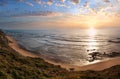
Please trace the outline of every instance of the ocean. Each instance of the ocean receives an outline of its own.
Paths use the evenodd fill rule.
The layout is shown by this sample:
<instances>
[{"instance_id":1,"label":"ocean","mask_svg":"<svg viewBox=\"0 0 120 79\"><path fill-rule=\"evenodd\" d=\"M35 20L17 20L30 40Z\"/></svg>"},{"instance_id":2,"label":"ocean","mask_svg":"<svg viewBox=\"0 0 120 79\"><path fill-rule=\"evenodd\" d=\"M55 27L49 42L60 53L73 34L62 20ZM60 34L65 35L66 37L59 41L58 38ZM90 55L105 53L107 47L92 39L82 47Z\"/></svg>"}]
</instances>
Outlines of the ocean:
<instances>
[{"instance_id":1,"label":"ocean","mask_svg":"<svg viewBox=\"0 0 120 79\"><path fill-rule=\"evenodd\" d=\"M6 33L11 36L17 41L19 45L23 47L27 50L32 52L33 53L39 54L44 57L51 61L58 63L69 64L69 65L82 66L86 65L91 64L105 60L106 60L110 59L117 56L98 56L98 58L91 61L90 60L91 56L90 52L91 53L97 52L103 55L104 54L108 54L108 55L113 52L120 52L120 29L112 29L114 28L108 29L98 29L90 28L88 29L49 29L31 30L6 30Z\"/></svg>"}]
</instances>

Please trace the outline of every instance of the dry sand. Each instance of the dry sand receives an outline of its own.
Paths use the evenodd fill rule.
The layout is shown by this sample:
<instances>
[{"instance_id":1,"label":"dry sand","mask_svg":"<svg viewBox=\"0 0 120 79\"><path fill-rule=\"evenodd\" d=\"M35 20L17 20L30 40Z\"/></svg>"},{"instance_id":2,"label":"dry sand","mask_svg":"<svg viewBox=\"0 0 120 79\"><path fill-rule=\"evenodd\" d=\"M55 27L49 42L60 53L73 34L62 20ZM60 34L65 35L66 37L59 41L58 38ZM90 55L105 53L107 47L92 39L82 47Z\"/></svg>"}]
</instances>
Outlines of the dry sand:
<instances>
[{"instance_id":1,"label":"dry sand","mask_svg":"<svg viewBox=\"0 0 120 79\"><path fill-rule=\"evenodd\" d=\"M120 57L113 58L109 60L104 61L93 64L88 65L80 67L81 66L75 66L61 63L56 63L46 59L47 58L41 57L41 56L27 51L21 48L20 47L17 43L16 40L15 40L11 37L10 36L6 36L8 40L12 42L9 42L9 46L13 49L19 53L24 56L33 57L39 57L43 59L47 62L55 65L60 65L61 67L69 70L70 68L74 68L75 71L79 71L90 70L97 70L95 71L103 70L107 68L111 67L115 65L120 65Z\"/></svg>"}]
</instances>

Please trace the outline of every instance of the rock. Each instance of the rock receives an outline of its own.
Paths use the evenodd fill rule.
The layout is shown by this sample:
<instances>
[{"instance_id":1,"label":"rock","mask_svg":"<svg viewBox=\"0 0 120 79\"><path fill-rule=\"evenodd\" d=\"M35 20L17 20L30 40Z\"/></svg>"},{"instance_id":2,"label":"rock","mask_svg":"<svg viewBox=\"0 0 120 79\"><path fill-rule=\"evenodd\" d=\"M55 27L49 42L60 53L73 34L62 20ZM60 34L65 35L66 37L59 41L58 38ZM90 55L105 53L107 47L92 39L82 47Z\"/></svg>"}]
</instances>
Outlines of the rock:
<instances>
[{"instance_id":1,"label":"rock","mask_svg":"<svg viewBox=\"0 0 120 79\"><path fill-rule=\"evenodd\" d=\"M115 43L120 43L120 41L114 40L108 40L108 42Z\"/></svg>"},{"instance_id":2,"label":"rock","mask_svg":"<svg viewBox=\"0 0 120 79\"><path fill-rule=\"evenodd\" d=\"M74 71L76 69L73 68L69 68L70 71Z\"/></svg>"},{"instance_id":3,"label":"rock","mask_svg":"<svg viewBox=\"0 0 120 79\"><path fill-rule=\"evenodd\" d=\"M91 58L87 60L90 62L91 62L95 60L99 60L102 59L102 54L99 52L93 52L88 54L92 56L88 58Z\"/></svg>"},{"instance_id":4,"label":"rock","mask_svg":"<svg viewBox=\"0 0 120 79\"><path fill-rule=\"evenodd\" d=\"M120 52L110 52L112 53L108 54L109 57L113 57L120 56Z\"/></svg>"}]
</instances>

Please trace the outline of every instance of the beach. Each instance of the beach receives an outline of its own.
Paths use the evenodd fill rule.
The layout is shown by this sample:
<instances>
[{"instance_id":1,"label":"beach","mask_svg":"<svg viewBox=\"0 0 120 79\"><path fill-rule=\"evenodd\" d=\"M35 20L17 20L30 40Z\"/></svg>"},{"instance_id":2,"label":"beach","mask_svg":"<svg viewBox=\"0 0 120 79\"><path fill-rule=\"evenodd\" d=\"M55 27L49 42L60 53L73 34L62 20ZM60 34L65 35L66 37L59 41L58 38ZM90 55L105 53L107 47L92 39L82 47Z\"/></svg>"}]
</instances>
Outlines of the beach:
<instances>
[{"instance_id":1,"label":"beach","mask_svg":"<svg viewBox=\"0 0 120 79\"><path fill-rule=\"evenodd\" d=\"M120 60L119 62L120 58L120 57L113 58L109 60L104 61L92 64L84 66L76 66L60 63L56 63L46 59L46 58L41 57L41 56L28 51L23 49L18 45L17 41L10 36L6 36L8 40L12 42L9 42L9 46L20 54L27 57L34 57L35 59L35 57L39 58L39 57L43 59L47 62L55 65L59 65L63 68L67 69L68 71L70 68L74 68L75 71L82 71L89 70L93 70L97 71L106 69L107 68L111 67L115 65L120 65Z\"/></svg>"}]
</instances>

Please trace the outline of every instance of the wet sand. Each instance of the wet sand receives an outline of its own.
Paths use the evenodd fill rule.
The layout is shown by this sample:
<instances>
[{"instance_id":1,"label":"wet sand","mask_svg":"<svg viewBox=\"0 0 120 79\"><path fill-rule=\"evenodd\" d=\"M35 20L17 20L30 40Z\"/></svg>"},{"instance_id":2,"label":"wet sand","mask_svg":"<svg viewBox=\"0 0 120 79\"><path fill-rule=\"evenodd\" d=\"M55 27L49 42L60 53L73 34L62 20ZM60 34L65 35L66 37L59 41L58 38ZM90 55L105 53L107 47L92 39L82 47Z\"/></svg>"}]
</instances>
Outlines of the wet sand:
<instances>
[{"instance_id":1,"label":"wet sand","mask_svg":"<svg viewBox=\"0 0 120 79\"><path fill-rule=\"evenodd\" d=\"M90 70L97 70L95 71L103 70L107 68L111 67L115 65L120 65L120 57L113 58L109 60L103 61L96 63L84 66L80 67L82 66L75 66L66 64L53 62L49 60L46 58L44 58L44 57L30 52L21 48L20 47L16 41L16 40L9 36L6 36L8 40L12 42L9 42L9 46L16 51L22 55L28 57L26 56L30 57L34 57L32 58L39 57L43 59L47 62L55 65L59 65L63 68L67 69L68 71L70 68L74 68L75 71L79 71Z\"/></svg>"}]
</instances>

